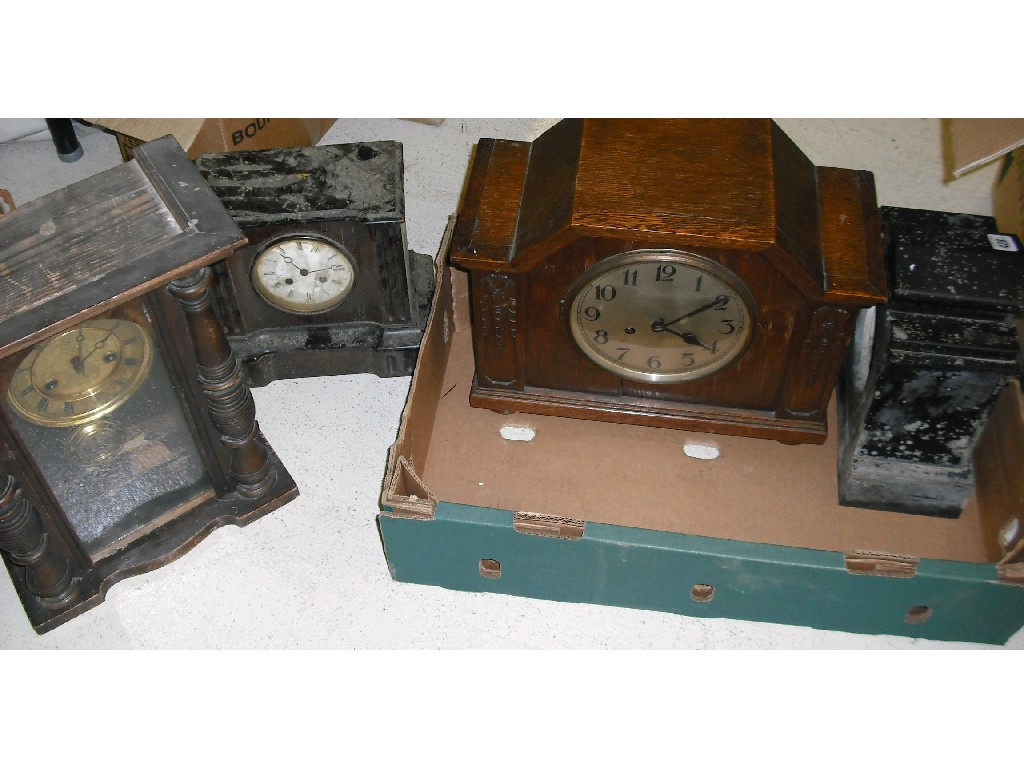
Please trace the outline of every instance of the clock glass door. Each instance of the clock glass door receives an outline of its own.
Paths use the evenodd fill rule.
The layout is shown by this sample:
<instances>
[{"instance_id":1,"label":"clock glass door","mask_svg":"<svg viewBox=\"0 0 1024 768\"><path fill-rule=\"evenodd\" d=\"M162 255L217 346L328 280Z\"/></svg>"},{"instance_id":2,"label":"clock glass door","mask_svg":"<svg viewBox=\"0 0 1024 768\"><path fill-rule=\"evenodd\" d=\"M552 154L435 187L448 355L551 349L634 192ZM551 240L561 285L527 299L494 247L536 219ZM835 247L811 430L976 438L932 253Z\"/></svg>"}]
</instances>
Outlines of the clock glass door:
<instances>
[{"instance_id":1,"label":"clock glass door","mask_svg":"<svg viewBox=\"0 0 1024 768\"><path fill-rule=\"evenodd\" d=\"M30 456L84 548L94 562L111 555L215 493L172 382L159 342L141 301L134 301L106 314L64 330L3 361L0 376L6 417L24 449Z\"/></svg>"}]
</instances>

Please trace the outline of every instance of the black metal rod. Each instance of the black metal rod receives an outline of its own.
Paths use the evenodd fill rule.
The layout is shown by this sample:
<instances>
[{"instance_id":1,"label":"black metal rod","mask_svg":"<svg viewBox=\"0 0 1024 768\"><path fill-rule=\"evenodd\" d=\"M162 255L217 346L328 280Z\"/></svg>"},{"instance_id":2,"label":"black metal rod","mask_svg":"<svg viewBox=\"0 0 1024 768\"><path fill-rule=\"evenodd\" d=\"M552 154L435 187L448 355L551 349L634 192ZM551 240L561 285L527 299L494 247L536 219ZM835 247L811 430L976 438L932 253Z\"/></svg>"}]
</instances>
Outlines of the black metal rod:
<instances>
[{"instance_id":1,"label":"black metal rod","mask_svg":"<svg viewBox=\"0 0 1024 768\"><path fill-rule=\"evenodd\" d=\"M71 119L53 119L47 118L45 121L49 130L60 160L64 162L75 162L83 156L84 152L77 137Z\"/></svg>"}]
</instances>

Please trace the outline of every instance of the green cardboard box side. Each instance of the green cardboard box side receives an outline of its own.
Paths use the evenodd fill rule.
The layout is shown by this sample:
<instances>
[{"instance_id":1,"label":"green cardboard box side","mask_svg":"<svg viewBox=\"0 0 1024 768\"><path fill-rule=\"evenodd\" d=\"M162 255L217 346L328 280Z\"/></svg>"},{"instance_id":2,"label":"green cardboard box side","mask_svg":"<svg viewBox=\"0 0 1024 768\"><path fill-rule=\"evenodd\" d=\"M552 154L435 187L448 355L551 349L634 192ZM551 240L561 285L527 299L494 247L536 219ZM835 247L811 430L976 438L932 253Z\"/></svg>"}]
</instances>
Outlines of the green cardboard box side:
<instances>
[{"instance_id":1,"label":"green cardboard box side","mask_svg":"<svg viewBox=\"0 0 1024 768\"><path fill-rule=\"evenodd\" d=\"M703 617L725 617L854 632L997 644L1006 642L1024 623L1024 587L1011 553L994 541L993 529L1021 511L1001 501L988 516L965 512L958 522L867 511L849 512L868 529L851 536L858 546L847 547L849 536L826 529L847 522L831 491L813 496L806 513L787 514L794 499L781 497L788 483L770 487L778 468L819 449L732 438L723 451L751 450L733 465L723 487L739 486L738 495L726 496L704 517L676 492L655 524L632 519L649 513L646 504L610 485L602 472L583 478L577 465L559 457L601 435L624 444L621 455L642 450L648 441L680 440L673 430L628 432L623 426L545 417L519 419L470 408L466 400L472 362L469 350L468 288L463 275L441 266L431 316L396 443L391 448L377 522L391 574L397 581L561 601L602 604ZM1010 451L997 454L1000 480L992 487L1000 499L1020 497L1020 459L1016 442ZM505 443L487 433L509 418L537 426L536 448ZM739 520L738 536L702 535L723 511ZM806 474L834 476L834 454ZM531 463L530 450L549 451L556 432L560 451ZM1018 441L1024 431L1018 417L1010 434L988 442ZM1006 412L1021 415L1020 392L1005 400ZM652 477L661 477L681 460L651 468ZM747 474L761 458L770 463L760 476ZM611 515L594 498L613 497ZM494 445L499 461L487 464L484 456ZM471 502L500 496L501 504ZM745 489L743 479L757 476L753 486Z\"/></svg>"},{"instance_id":2,"label":"green cardboard box side","mask_svg":"<svg viewBox=\"0 0 1024 768\"><path fill-rule=\"evenodd\" d=\"M491 592L560 601L610 605L694 616L743 619L859 633L899 635L939 640L1002 644L1024 623L1024 600L1019 587L998 582L996 565L921 560L912 578L851 574L841 553L742 542L590 523L581 538L574 540L528 535L513 529L513 512L438 502L433 520L380 515L379 524L391 573L395 580L474 592ZM498 579L481 575L481 559L501 563ZM714 588L710 601L693 598L695 584L698 598L706 596L705 584Z\"/></svg>"}]
</instances>

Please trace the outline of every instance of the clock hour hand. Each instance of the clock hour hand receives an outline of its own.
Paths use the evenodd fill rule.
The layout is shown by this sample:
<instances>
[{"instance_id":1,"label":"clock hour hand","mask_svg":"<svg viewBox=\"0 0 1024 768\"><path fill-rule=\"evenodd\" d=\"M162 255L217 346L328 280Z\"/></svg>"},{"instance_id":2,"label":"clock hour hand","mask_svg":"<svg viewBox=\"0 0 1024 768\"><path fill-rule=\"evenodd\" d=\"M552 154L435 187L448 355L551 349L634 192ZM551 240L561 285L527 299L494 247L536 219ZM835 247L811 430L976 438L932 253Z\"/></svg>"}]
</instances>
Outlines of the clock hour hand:
<instances>
[{"instance_id":1,"label":"clock hour hand","mask_svg":"<svg viewBox=\"0 0 1024 768\"><path fill-rule=\"evenodd\" d=\"M76 336L77 346L77 354L71 360L71 364L74 371L81 375L85 375L85 370L84 361L82 357L84 337L84 334L80 327Z\"/></svg>"},{"instance_id":2,"label":"clock hour hand","mask_svg":"<svg viewBox=\"0 0 1024 768\"><path fill-rule=\"evenodd\" d=\"M680 338L687 344L698 346L710 352L715 353L714 348L708 346L701 342L699 338L694 333L687 331L679 332L667 327L667 324L660 320L656 320L652 325L652 331L656 333L663 332L667 332Z\"/></svg>"},{"instance_id":3,"label":"clock hour hand","mask_svg":"<svg viewBox=\"0 0 1024 768\"><path fill-rule=\"evenodd\" d=\"M663 326L670 326L708 310L725 305L728 301L727 296L717 296L714 300L703 305L673 320L663 324Z\"/></svg>"}]
</instances>

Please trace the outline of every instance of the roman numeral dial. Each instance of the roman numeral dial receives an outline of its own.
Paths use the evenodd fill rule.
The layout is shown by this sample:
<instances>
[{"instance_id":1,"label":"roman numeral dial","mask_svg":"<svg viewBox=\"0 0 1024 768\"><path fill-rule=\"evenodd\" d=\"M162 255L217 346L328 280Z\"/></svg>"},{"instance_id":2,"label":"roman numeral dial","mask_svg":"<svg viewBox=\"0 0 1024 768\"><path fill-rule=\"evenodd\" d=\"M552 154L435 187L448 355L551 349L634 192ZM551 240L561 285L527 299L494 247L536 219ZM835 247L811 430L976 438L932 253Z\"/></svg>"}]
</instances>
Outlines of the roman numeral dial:
<instances>
[{"instance_id":1,"label":"roman numeral dial","mask_svg":"<svg viewBox=\"0 0 1024 768\"><path fill-rule=\"evenodd\" d=\"M352 258L340 245L313 237L292 237L277 241L263 248L254 260L251 270L251 281L258 295L274 307L290 313L311 314L326 312L338 306L347 298L355 283L355 266Z\"/></svg>"},{"instance_id":2,"label":"roman numeral dial","mask_svg":"<svg viewBox=\"0 0 1024 768\"><path fill-rule=\"evenodd\" d=\"M20 361L8 387L8 401L12 409L23 418L40 425L60 427L84 424L110 413L132 396L149 374L153 355L153 343L147 331L131 321L100 317L62 332L37 345Z\"/></svg>"}]
</instances>

